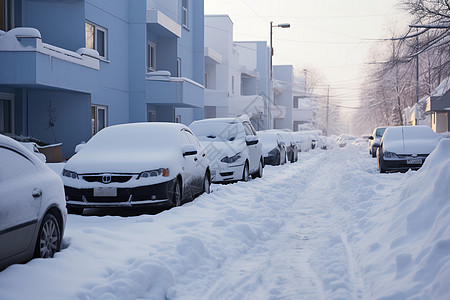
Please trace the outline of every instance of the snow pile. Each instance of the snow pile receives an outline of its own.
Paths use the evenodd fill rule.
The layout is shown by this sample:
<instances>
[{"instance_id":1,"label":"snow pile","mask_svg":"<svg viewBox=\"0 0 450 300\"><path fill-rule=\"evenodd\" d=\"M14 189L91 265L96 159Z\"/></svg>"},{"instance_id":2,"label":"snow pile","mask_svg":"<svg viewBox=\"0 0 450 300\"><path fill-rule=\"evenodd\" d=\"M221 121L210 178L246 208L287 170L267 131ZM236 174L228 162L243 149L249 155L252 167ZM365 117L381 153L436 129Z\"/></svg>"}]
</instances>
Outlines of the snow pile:
<instances>
[{"instance_id":1,"label":"snow pile","mask_svg":"<svg viewBox=\"0 0 450 300\"><path fill-rule=\"evenodd\" d=\"M432 154L427 159L423 167L417 172L408 172L404 178L392 178L400 181L393 184L399 188L392 189L390 193L380 193L374 197L372 216L359 220L365 236L357 245L361 248L359 255L362 272L367 273L366 283L373 292L374 298L389 299L408 299L413 296L417 299L450 299L450 286L448 282L450 275L450 139L442 139Z\"/></svg>"},{"instance_id":2,"label":"snow pile","mask_svg":"<svg viewBox=\"0 0 450 300\"><path fill-rule=\"evenodd\" d=\"M352 144L326 151L316 150L299 153L299 162L276 167L266 166L263 178L229 185L213 185L213 193L201 196L190 203L155 215L98 217L93 211L83 216L69 215L62 251L50 260L36 259L24 265L13 265L0 273L0 299L19 300L40 298L47 299L224 299L450 299L450 199L450 139L443 139L426 161L422 169L405 173L378 174L376 161L368 154L367 145ZM52 169L61 170L63 164L53 164Z\"/></svg>"}]
</instances>

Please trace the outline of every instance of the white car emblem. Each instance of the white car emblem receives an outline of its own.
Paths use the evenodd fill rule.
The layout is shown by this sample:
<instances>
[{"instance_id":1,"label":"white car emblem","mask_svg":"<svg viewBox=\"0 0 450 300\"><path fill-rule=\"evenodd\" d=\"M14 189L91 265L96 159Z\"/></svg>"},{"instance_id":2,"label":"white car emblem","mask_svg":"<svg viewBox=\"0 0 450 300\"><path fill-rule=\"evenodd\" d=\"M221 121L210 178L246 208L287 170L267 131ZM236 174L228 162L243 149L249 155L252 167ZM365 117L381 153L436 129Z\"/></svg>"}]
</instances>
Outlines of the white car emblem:
<instances>
[{"instance_id":1,"label":"white car emblem","mask_svg":"<svg viewBox=\"0 0 450 300\"><path fill-rule=\"evenodd\" d=\"M102 176L102 182L106 184L111 182L112 179L110 174L106 174Z\"/></svg>"}]
</instances>

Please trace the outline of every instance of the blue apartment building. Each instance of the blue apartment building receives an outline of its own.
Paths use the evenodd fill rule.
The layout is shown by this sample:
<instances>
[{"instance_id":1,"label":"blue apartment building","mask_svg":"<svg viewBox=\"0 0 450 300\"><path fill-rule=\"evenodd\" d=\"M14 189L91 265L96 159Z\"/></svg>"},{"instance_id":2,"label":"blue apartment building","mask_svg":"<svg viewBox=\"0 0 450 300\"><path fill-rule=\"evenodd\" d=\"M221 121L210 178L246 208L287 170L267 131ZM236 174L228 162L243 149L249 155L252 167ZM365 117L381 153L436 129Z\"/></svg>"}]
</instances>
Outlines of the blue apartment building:
<instances>
[{"instance_id":1,"label":"blue apartment building","mask_svg":"<svg viewBox=\"0 0 450 300\"><path fill-rule=\"evenodd\" d=\"M72 155L77 144L84 141L106 126L131 122L160 121L190 123L194 120L203 118L204 102L204 0L41 0L0 0L0 133L30 136L47 143L63 143L63 157Z\"/></svg>"}]
</instances>

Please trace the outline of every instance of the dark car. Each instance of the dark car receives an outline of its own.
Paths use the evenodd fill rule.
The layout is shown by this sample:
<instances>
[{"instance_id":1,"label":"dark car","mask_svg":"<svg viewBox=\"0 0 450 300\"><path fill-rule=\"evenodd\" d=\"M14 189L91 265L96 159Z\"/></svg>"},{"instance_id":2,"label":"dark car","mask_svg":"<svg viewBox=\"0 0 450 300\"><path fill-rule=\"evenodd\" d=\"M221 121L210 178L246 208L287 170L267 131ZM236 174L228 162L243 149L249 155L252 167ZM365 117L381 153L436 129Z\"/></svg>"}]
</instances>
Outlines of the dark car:
<instances>
[{"instance_id":1,"label":"dark car","mask_svg":"<svg viewBox=\"0 0 450 300\"><path fill-rule=\"evenodd\" d=\"M433 131L429 126L397 126L395 127L388 127L385 131L381 140L381 143L377 153L378 168L381 174L390 171L406 171L410 169L416 170L420 168L429 154L434 150L440 140L440 136Z\"/></svg>"},{"instance_id":2,"label":"dark car","mask_svg":"<svg viewBox=\"0 0 450 300\"><path fill-rule=\"evenodd\" d=\"M286 146L284 141L279 133L259 131L258 134L261 140L263 145L264 159L264 165L281 165L287 162Z\"/></svg>"},{"instance_id":3,"label":"dark car","mask_svg":"<svg viewBox=\"0 0 450 300\"><path fill-rule=\"evenodd\" d=\"M380 145L381 139L386 128L387 127L379 127L375 128L373 133L372 136L369 137L369 154L371 154L375 159L377 151L377 150Z\"/></svg>"},{"instance_id":4,"label":"dark car","mask_svg":"<svg viewBox=\"0 0 450 300\"><path fill-rule=\"evenodd\" d=\"M0 261L0 271L13 263L24 263L34 257L39 258L50 258L60 249L65 227L67 213L65 205L63 182L60 177L46 166L39 158L16 141L0 134Z\"/></svg>"}]
</instances>

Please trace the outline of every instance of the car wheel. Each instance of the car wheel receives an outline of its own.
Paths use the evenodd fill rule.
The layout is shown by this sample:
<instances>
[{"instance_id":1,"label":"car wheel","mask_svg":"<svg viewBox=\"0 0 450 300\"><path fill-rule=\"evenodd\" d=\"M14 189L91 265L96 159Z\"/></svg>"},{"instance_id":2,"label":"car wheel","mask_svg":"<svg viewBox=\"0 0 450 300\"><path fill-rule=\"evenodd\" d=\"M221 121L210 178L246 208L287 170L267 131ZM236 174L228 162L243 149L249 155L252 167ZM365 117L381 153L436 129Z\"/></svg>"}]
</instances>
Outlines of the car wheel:
<instances>
[{"instance_id":1,"label":"car wheel","mask_svg":"<svg viewBox=\"0 0 450 300\"><path fill-rule=\"evenodd\" d=\"M35 254L34 254L36 258L49 258L53 257L56 252L60 251L61 243L61 231L59 227L59 223L54 215L50 213L45 215L40 228L38 236L35 250Z\"/></svg>"},{"instance_id":2,"label":"car wheel","mask_svg":"<svg viewBox=\"0 0 450 300\"><path fill-rule=\"evenodd\" d=\"M76 208L70 207L72 208L67 208L67 212L70 214L78 215L82 215L82 214L84 210L83 208Z\"/></svg>"},{"instance_id":3,"label":"car wheel","mask_svg":"<svg viewBox=\"0 0 450 300\"><path fill-rule=\"evenodd\" d=\"M181 205L181 186L179 180L175 180L175 183L173 189L169 194L171 202L170 202L172 207L176 207Z\"/></svg>"},{"instance_id":4,"label":"car wheel","mask_svg":"<svg viewBox=\"0 0 450 300\"><path fill-rule=\"evenodd\" d=\"M258 178L262 178L263 174L263 165L261 159L259 162L259 167L257 172L253 174L252 173L252 177L253 179Z\"/></svg>"},{"instance_id":5,"label":"car wheel","mask_svg":"<svg viewBox=\"0 0 450 300\"><path fill-rule=\"evenodd\" d=\"M204 177L203 184L203 192L207 194L209 194L211 190L210 189L210 178L208 173L206 173Z\"/></svg>"},{"instance_id":6,"label":"car wheel","mask_svg":"<svg viewBox=\"0 0 450 300\"><path fill-rule=\"evenodd\" d=\"M386 171L383 167L382 160L380 157L378 160L378 168L380 173L386 173Z\"/></svg>"},{"instance_id":7,"label":"car wheel","mask_svg":"<svg viewBox=\"0 0 450 300\"><path fill-rule=\"evenodd\" d=\"M243 174L242 177L242 181L247 182L249 178L249 169L248 162L246 162L244 166Z\"/></svg>"}]
</instances>

